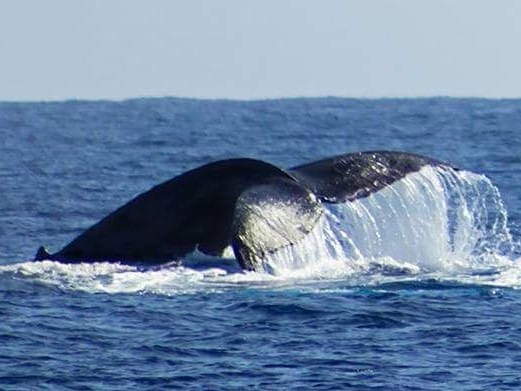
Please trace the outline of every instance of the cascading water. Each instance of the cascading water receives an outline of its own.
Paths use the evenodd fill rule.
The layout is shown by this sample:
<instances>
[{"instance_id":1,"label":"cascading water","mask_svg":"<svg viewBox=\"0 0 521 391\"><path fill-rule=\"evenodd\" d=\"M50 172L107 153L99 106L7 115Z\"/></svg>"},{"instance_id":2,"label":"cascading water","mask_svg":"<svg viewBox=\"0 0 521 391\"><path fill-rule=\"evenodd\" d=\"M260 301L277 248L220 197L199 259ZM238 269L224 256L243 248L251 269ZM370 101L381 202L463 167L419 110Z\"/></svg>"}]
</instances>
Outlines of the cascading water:
<instances>
[{"instance_id":1,"label":"cascading water","mask_svg":"<svg viewBox=\"0 0 521 391\"><path fill-rule=\"evenodd\" d=\"M298 271L309 274L320 274L326 269L342 269L344 273L363 271L376 267L391 269L395 272L421 272L476 270L485 269L495 266L500 258L513 253L515 245L507 226L507 214L498 190L484 175L444 168L427 167L368 197L343 204L326 205L326 212L321 222L304 241L294 246L285 248L269 256L265 264L266 271L279 275Z\"/></svg>"}]
</instances>

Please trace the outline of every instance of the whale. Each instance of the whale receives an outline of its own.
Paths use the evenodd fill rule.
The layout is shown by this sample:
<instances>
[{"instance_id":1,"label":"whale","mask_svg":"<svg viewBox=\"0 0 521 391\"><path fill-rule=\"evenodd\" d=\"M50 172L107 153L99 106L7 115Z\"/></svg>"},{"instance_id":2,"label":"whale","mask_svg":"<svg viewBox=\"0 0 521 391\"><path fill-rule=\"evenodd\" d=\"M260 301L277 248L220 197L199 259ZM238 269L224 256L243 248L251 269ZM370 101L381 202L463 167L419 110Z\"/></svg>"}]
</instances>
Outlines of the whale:
<instances>
[{"instance_id":1,"label":"whale","mask_svg":"<svg viewBox=\"0 0 521 391\"><path fill-rule=\"evenodd\" d=\"M215 161L185 172L153 187L132 199L84 231L58 251L51 253L42 246L37 251L34 261L50 260L66 263L116 262L129 265L152 266L175 263L197 250L204 254L219 257L230 246L240 267L245 270L260 271L263 260L269 255L285 247L295 245L307 236L323 215L325 204L353 202L379 191L426 166L452 166L436 159L412 153L395 151L364 151L335 156L285 169L261 160L249 158L238 158Z\"/></svg>"}]
</instances>

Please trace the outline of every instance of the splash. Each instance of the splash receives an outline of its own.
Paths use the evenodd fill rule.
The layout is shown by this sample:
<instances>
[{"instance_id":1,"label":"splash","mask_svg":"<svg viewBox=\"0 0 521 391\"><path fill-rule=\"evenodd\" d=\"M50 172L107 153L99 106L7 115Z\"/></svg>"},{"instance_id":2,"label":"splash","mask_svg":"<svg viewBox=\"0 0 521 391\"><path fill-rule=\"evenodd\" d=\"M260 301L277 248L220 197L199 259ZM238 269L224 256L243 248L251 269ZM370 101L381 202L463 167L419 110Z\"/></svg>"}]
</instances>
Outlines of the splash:
<instances>
[{"instance_id":1,"label":"splash","mask_svg":"<svg viewBox=\"0 0 521 391\"><path fill-rule=\"evenodd\" d=\"M294 273L313 275L338 275L340 270L346 275L360 273L378 269L389 274L410 274L443 272L448 274L463 273L476 273L508 264L517 246L510 233L507 224L507 213L498 190L486 176L447 168L427 167L370 196L353 202L328 206L325 217L304 242L271 255L267 261L267 271L279 275Z\"/></svg>"},{"instance_id":2,"label":"splash","mask_svg":"<svg viewBox=\"0 0 521 391\"><path fill-rule=\"evenodd\" d=\"M507 213L499 192L486 176L447 168L427 167L370 196L353 202L325 205L326 211L314 229L297 245L284 248L267 257L263 263L264 272L243 272L232 259L210 260L204 257L188 258L179 266L144 271L134 267L105 263L67 265L49 261L31 262L0 266L0 276L56 286L62 289L112 293L148 293L171 295L215 291L243 286L268 287L308 287L319 282L341 281L353 285L372 285L386 282L428 278L521 288L521 261L518 257L521 247L509 232Z\"/></svg>"},{"instance_id":3,"label":"splash","mask_svg":"<svg viewBox=\"0 0 521 391\"><path fill-rule=\"evenodd\" d=\"M118 293L151 293L164 295L193 293L208 289L208 283L218 277L226 274L225 269L211 268L200 271L184 267L168 267L144 271L135 267L103 262L95 263L65 264L53 261L41 261L39 262L27 262L0 266L0 276L7 276L14 279L34 282L57 287L66 290L76 290L89 292Z\"/></svg>"}]
</instances>

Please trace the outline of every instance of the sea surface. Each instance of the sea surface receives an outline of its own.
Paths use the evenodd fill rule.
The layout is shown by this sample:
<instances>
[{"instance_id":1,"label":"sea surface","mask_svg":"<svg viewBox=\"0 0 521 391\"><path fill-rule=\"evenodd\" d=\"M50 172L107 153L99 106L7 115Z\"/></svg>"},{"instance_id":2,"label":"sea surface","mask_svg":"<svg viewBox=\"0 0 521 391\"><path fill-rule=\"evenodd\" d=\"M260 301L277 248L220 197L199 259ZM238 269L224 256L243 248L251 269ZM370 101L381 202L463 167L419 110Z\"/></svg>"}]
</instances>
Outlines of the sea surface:
<instances>
[{"instance_id":1,"label":"sea surface","mask_svg":"<svg viewBox=\"0 0 521 391\"><path fill-rule=\"evenodd\" d=\"M453 99L449 98L368 100L331 98L240 101L161 98L118 101L78 101L0 104L0 390L66 390L190 389L438 390L521 390L521 100ZM238 157L258 158L285 168L342 153L378 149L407 151L433 157L459 168L426 168L363 200L328 207L323 219L302 243L268 257L265 272L243 272L231 258L209 259L195 255L184 259L181 265L149 270L109 263L65 265L49 261L31 262L40 244L56 252L86 228L138 194L189 169L219 159Z\"/></svg>"}]
</instances>

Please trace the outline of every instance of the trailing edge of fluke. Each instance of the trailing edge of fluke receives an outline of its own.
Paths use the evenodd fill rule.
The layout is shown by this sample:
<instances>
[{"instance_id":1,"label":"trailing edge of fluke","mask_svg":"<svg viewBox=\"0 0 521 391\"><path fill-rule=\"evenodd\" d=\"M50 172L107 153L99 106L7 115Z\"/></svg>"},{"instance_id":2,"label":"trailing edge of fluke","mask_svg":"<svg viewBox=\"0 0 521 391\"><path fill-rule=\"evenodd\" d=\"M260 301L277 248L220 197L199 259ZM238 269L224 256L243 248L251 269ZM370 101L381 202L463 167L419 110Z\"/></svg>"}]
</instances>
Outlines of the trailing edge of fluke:
<instances>
[{"instance_id":1,"label":"trailing edge of fluke","mask_svg":"<svg viewBox=\"0 0 521 391\"><path fill-rule=\"evenodd\" d=\"M344 203L368 196L427 165L438 166L446 164L430 158L410 153L386 151L371 151L341 155L283 170L264 161L244 158L216 161L186 172L154 187L131 200L89 228L56 253L50 254L41 246L34 260L53 260L66 263L95 262L107 261L138 265L158 265L178 260L197 249L205 254L219 256L230 244L241 267L247 270L259 270L262 260L269 254L296 243L312 230L323 212L322 203Z\"/></svg>"}]
</instances>

